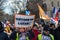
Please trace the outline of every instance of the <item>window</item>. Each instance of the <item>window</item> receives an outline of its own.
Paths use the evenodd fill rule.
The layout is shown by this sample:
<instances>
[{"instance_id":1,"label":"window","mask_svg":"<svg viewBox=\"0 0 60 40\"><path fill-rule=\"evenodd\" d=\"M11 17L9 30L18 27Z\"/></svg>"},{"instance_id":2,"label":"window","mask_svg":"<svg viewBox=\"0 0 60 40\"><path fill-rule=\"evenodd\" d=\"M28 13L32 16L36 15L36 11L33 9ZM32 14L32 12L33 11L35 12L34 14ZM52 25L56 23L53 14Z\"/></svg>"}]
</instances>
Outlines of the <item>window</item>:
<instances>
[{"instance_id":1,"label":"window","mask_svg":"<svg viewBox=\"0 0 60 40\"><path fill-rule=\"evenodd\" d=\"M57 5L59 8L59 2L58 0Z\"/></svg>"},{"instance_id":2,"label":"window","mask_svg":"<svg viewBox=\"0 0 60 40\"><path fill-rule=\"evenodd\" d=\"M51 3L52 7L55 6L53 4L53 0Z\"/></svg>"}]
</instances>

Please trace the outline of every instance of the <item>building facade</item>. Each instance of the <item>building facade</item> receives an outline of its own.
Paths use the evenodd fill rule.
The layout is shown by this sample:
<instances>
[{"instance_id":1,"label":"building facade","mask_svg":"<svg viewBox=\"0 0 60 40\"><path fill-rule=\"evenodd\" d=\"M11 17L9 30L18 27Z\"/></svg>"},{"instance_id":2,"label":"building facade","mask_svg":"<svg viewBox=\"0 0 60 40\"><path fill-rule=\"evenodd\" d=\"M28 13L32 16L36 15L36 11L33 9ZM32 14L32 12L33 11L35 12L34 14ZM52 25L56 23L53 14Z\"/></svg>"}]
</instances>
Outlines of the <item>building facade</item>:
<instances>
[{"instance_id":1,"label":"building facade","mask_svg":"<svg viewBox=\"0 0 60 40\"><path fill-rule=\"evenodd\" d=\"M52 10L53 7L56 7L58 9L60 6L60 0L43 0L43 3L46 3L47 7L47 11L48 11Z\"/></svg>"},{"instance_id":2,"label":"building facade","mask_svg":"<svg viewBox=\"0 0 60 40\"><path fill-rule=\"evenodd\" d=\"M53 7L56 7L58 10L60 7L60 0L43 0L43 4L44 2L47 6L47 13L51 18L52 14L53 13L51 13L53 9ZM60 15L60 14L59 13L59 15ZM60 18L60 17L59 16L59 18Z\"/></svg>"}]
</instances>

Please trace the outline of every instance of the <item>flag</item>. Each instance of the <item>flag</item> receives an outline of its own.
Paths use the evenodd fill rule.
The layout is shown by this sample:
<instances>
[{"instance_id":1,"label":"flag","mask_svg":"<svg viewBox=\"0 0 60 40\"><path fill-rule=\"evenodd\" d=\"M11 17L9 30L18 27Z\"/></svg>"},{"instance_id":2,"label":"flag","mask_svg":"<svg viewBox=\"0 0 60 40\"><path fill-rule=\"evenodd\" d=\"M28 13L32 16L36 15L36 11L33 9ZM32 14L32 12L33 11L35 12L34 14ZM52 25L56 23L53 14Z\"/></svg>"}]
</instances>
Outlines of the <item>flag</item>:
<instances>
[{"instance_id":1,"label":"flag","mask_svg":"<svg viewBox=\"0 0 60 40\"><path fill-rule=\"evenodd\" d=\"M58 11L55 16L56 17L60 16L59 15Z\"/></svg>"},{"instance_id":2,"label":"flag","mask_svg":"<svg viewBox=\"0 0 60 40\"><path fill-rule=\"evenodd\" d=\"M56 26L57 28L58 22L58 17L54 17L56 18L51 18L50 22L54 23Z\"/></svg>"},{"instance_id":3,"label":"flag","mask_svg":"<svg viewBox=\"0 0 60 40\"><path fill-rule=\"evenodd\" d=\"M53 12L52 10L53 16L53 18L58 17L59 13L58 15L58 9L55 7L53 7Z\"/></svg>"},{"instance_id":4,"label":"flag","mask_svg":"<svg viewBox=\"0 0 60 40\"><path fill-rule=\"evenodd\" d=\"M55 20L55 24L57 22L58 24L58 19L59 13L58 15L58 10L55 6L53 9L53 19Z\"/></svg>"},{"instance_id":5,"label":"flag","mask_svg":"<svg viewBox=\"0 0 60 40\"><path fill-rule=\"evenodd\" d=\"M54 17L56 18L51 18L51 20L50 21L55 24L56 29L58 26L58 17Z\"/></svg>"},{"instance_id":6,"label":"flag","mask_svg":"<svg viewBox=\"0 0 60 40\"><path fill-rule=\"evenodd\" d=\"M40 18L46 20L50 20L50 17L47 15L46 15L44 11L39 4L37 4L39 9L39 14Z\"/></svg>"},{"instance_id":7,"label":"flag","mask_svg":"<svg viewBox=\"0 0 60 40\"><path fill-rule=\"evenodd\" d=\"M56 24L57 22L58 24L58 17L54 18L51 18L50 22L51 20L51 22Z\"/></svg>"},{"instance_id":8,"label":"flag","mask_svg":"<svg viewBox=\"0 0 60 40\"><path fill-rule=\"evenodd\" d=\"M55 13L55 7L53 7L52 13Z\"/></svg>"}]
</instances>

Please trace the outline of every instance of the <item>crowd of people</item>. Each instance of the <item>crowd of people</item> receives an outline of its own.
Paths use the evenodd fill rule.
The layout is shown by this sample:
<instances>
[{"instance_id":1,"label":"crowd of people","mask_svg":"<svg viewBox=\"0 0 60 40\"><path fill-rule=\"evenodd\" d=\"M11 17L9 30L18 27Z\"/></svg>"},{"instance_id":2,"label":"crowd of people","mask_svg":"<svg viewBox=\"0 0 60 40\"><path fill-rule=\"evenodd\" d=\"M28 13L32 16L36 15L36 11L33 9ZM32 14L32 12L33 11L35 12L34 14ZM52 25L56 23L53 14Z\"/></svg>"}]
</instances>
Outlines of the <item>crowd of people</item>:
<instances>
[{"instance_id":1,"label":"crowd of people","mask_svg":"<svg viewBox=\"0 0 60 40\"><path fill-rule=\"evenodd\" d=\"M38 24L34 23L33 27L24 28L22 27L23 28L15 27L11 27L9 28L8 26L6 27L5 28L3 24L0 20L0 40L60 40L60 22L59 20L57 28L55 28L55 24L53 23L49 23L43 24L45 23L41 24L41 23L37 25ZM10 30L5 30L8 29Z\"/></svg>"}]
</instances>

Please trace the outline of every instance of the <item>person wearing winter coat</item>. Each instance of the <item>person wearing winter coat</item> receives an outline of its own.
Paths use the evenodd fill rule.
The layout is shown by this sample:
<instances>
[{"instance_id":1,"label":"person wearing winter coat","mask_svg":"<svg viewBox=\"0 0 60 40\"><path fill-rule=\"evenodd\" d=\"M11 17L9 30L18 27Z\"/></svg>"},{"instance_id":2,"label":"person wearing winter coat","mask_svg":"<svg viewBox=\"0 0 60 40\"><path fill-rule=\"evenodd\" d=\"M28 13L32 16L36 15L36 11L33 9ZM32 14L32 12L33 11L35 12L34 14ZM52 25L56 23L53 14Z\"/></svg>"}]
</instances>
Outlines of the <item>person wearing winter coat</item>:
<instances>
[{"instance_id":1,"label":"person wearing winter coat","mask_svg":"<svg viewBox=\"0 0 60 40\"><path fill-rule=\"evenodd\" d=\"M7 37L9 36L4 32L4 28L2 22L0 20L0 40L11 40Z\"/></svg>"},{"instance_id":2,"label":"person wearing winter coat","mask_svg":"<svg viewBox=\"0 0 60 40\"><path fill-rule=\"evenodd\" d=\"M32 30L30 30L26 31L25 28L18 28L11 34L10 39L13 40L31 40L34 36L34 34Z\"/></svg>"},{"instance_id":3,"label":"person wearing winter coat","mask_svg":"<svg viewBox=\"0 0 60 40\"><path fill-rule=\"evenodd\" d=\"M54 34L55 40L60 40L60 26L57 26L59 27L55 29Z\"/></svg>"},{"instance_id":4,"label":"person wearing winter coat","mask_svg":"<svg viewBox=\"0 0 60 40\"><path fill-rule=\"evenodd\" d=\"M38 39L36 40L54 40L54 36L51 34L49 32L50 29L49 26L46 25L43 29L43 33L39 34L38 35Z\"/></svg>"}]
</instances>

